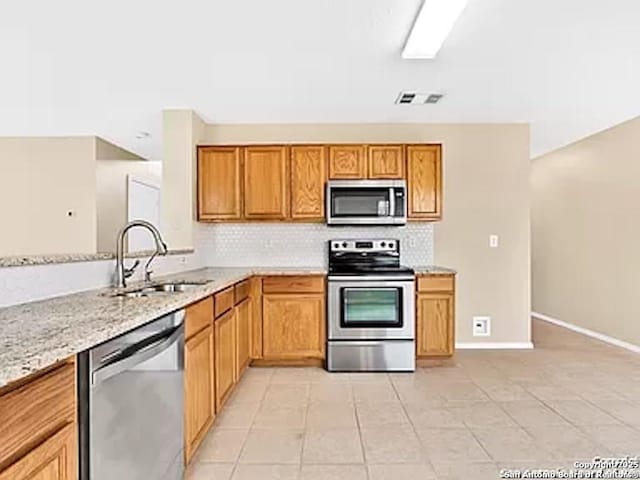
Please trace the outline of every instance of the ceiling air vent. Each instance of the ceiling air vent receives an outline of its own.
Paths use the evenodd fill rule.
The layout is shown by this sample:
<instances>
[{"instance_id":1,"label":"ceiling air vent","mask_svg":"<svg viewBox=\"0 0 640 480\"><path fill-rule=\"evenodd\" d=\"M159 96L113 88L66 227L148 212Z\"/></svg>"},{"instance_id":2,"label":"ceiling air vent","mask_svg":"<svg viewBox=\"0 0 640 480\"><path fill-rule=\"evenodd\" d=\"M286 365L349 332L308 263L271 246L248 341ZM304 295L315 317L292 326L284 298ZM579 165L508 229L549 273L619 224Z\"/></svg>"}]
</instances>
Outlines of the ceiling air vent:
<instances>
[{"instance_id":1,"label":"ceiling air vent","mask_svg":"<svg viewBox=\"0 0 640 480\"><path fill-rule=\"evenodd\" d=\"M428 93L406 92L401 92L396 100L396 104L414 105L435 104L439 102L442 98L444 94L434 93Z\"/></svg>"}]
</instances>

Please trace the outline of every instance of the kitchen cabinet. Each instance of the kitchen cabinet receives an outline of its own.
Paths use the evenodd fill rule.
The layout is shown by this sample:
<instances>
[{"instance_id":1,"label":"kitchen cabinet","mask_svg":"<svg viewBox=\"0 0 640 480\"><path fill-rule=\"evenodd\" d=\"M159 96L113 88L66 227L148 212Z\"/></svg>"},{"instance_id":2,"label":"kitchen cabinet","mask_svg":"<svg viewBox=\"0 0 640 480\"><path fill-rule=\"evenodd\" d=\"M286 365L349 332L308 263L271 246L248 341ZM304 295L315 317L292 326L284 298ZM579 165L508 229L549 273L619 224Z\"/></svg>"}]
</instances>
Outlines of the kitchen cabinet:
<instances>
[{"instance_id":1,"label":"kitchen cabinet","mask_svg":"<svg viewBox=\"0 0 640 480\"><path fill-rule=\"evenodd\" d=\"M237 147L199 147L198 152L198 219L202 221L223 221L240 220L241 216L241 148Z\"/></svg>"},{"instance_id":2,"label":"kitchen cabinet","mask_svg":"<svg viewBox=\"0 0 640 480\"><path fill-rule=\"evenodd\" d=\"M442 212L442 170L441 145L409 145L406 150L407 158L408 217L409 220L437 220L441 218Z\"/></svg>"},{"instance_id":3,"label":"kitchen cabinet","mask_svg":"<svg viewBox=\"0 0 640 480\"><path fill-rule=\"evenodd\" d=\"M250 279L251 311L251 335L252 341L251 343L252 359L262 359L262 345L263 347L262 334L263 331L262 326L262 277L253 277Z\"/></svg>"},{"instance_id":4,"label":"kitchen cabinet","mask_svg":"<svg viewBox=\"0 0 640 480\"><path fill-rule=\"evenodd\" d=\"M405 164L404 145L370 145L368 148L368 160L369 164L368 173L368 178L373 179L400 179L404 178Z\"/></svg>"},{"instance_id":5,"label":"kitchen cabinet","mask_svg":"<svg viewBox=\"0 0 640 480\"><path fill-rule=\"evenodd\" d=\"M215 373L215 385L216 411L219 412L231 393L236 380L235 360L236 356L236 337L235 312L233 309L228 311L220 317L215 319L214 326Z\"/></svg>"},{"instance_id":6,"label":"kitchen cabinet","mask_svg":"<svg viewBox=\"0 0 640 480\"><path fill-rule=\"evenodd\" d=\"M244 148L244 219L271 220L285 220L289 215L289 187L288 148L284 146L250 146Z\"/></svg>"},{"instance_id":7,"label":"kitchen cabinet","mask_svg":"<svg viewBox=\"0 0 640 480\"><path fill-rule=\"evenodd\" d=\"M251 361L251 298L245 298L235 307L236 321L236 359L235 363L236 369L236 378L239 379Z\"/></svg>"},{"instance_id":8,"label":"kitchen cabinet","mask_svg":"<svg viewBox=\"0 0 640 480\"><path fill-rule=\"evenodd\" d=\"M451 356L454 352L455 330L455 279L453 275L428 275L418 277L417 282L416 307L416 352L418 357L436 357Z\"/></svg>"},{"instance_id":9,"label":"kitchen cabinet","mask_svg":"<svg viewBox=\"0 0 640 480\"><path fill-rule=\"evenodd\" d=\"M366 145L331 145L328 147L329 157L329 179L362 179L367 177L367 170L366 149Z\"/></svg>"},{"instance_id":10,"label":"kitchen cabinet","mask_svg":"<svg viewBox=\"0 0 640 480\"><path fill-rule=\"evenodd\" d=\"M206 435L215 417L214 364L214 337L213 326L210 319L208 326L187 340L185 344L185 371L184 375L185 401L185 462L189 463L195 452Z\"/></svg>"},{"instance_id":11,"label":"kitchen cabinet","mask_svg":"<svg viewBox=\"0 0 640 480\"><path fill-rule=\"evenodd\" d=\"M318 146L291 146L291 216L292 220L323 221L325 208L324 194L327 175L326 160L326 148L321 145Z\"/></svg>"},{"instance_id":12,"label":"kitchen cabinet","mask_svg":"<svg viewBox=\"0 0 640 480\"><path fill-rule=\"evenodd\" d=\"M67 425L7 468L0 472L0 480L77 480L77 460L76 435L74 425Z\"/></svg>"},{"instance_id":13,"label":"kitchen cabinet","mask_svg":"<svg viewBox=\"0 0 640 480\"><path fill-rule=\"evenodd\" d=\"M0 480L75 480L77 476L77 450L75 417L76 409L75 370L74 362L69 360L0 390L0 470Z\"/></svg>"},{"instance_id":14,"label":"kitchen cabinet","mask_svg":"<svg viewBox=\"0 0 640 480\"><path fill-rule=\"evenodd\" d=\"M268 360L292 360L325 359L326 331L324 278L316 276L283 276L281 277L266 277L263 281L263 359Z\"/></svg>"}]
</instances>

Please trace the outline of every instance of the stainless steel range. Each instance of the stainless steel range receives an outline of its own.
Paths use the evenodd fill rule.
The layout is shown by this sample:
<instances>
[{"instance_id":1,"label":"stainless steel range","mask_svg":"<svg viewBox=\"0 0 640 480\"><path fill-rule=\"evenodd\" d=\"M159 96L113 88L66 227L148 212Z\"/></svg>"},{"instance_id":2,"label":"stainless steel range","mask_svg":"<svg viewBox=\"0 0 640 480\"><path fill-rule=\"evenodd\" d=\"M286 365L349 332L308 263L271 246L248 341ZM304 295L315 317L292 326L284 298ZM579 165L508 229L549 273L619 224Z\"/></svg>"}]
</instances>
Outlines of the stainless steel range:
<instances>
[{"instance_id":1,"label":"stainless steel range","mask_svg":"<svg viewBox=\"0 0 640 480\"><path fill-rule=\"evenodd\" d=\"M373 240L330 240L329 245L328 310L328 344L327 367L329 371L415 371L415 343L414 270L400 265L400 245L397 239L377 239Z\"/></svg>"}]
</instances>

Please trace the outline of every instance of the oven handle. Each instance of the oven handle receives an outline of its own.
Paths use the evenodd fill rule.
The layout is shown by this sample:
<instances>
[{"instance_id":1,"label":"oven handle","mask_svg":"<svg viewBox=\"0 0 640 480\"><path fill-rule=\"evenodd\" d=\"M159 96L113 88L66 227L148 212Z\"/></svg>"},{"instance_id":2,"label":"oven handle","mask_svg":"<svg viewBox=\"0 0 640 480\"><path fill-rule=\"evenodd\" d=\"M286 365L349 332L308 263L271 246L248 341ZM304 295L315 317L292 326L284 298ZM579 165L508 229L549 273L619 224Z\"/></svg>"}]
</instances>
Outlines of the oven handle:
<instances>
[{"instance_id":1,"label":"oven handle","mask_svg":"<svg viewBox=\"0 0 640 480\"><path fill-rule=\"evenodd\" d=\"M376 282L383 281L389 284L393 284L403 282L414 282L415 278L414 276L402 276L392 277L380 275L380 276L375 275L357 276L333 276L329 275L328 280L330 282L340 283L343 282Z\"/></svg>"}]
</instances>

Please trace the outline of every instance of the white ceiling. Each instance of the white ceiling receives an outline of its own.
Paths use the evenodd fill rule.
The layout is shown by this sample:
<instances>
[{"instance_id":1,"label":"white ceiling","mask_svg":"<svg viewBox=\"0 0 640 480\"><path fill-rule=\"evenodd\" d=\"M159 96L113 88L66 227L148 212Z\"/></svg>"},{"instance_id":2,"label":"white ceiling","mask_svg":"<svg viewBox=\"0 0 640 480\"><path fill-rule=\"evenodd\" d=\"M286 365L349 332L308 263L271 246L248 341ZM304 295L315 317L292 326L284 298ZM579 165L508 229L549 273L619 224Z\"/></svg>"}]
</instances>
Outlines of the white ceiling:
<instances>
[{"instance_id":1,"label":"white ceiling","mask_svg":"<svg viewBox=\"0 0 640 480\"><path fill-rule=\"evenodd\" d=\"M161 153L161 110L165 108L193 108L213 123L383 122L530 122L533 157L640 114L640 0L471 0L435 60L401 60L400 52L421 0L56 0L31 0L4 4L0 20L0 135L58 135L97 134L147 157L158 158ZM393 103L400 90L443 91L447 96L436 106L398 106ZM138 131L151 131L151 139L136 140Z\"/></svg>"}]
</instances>

